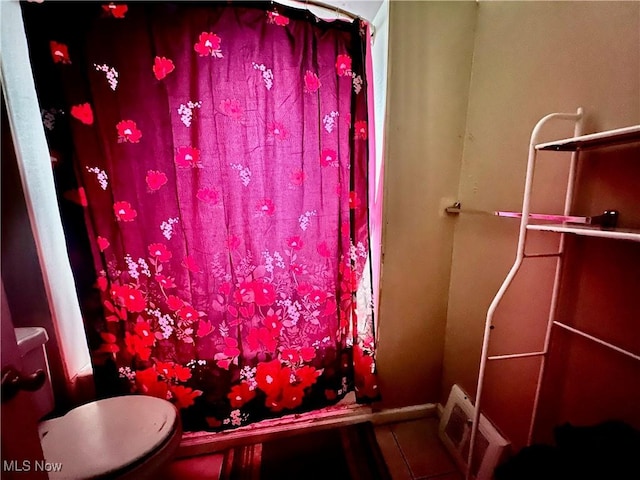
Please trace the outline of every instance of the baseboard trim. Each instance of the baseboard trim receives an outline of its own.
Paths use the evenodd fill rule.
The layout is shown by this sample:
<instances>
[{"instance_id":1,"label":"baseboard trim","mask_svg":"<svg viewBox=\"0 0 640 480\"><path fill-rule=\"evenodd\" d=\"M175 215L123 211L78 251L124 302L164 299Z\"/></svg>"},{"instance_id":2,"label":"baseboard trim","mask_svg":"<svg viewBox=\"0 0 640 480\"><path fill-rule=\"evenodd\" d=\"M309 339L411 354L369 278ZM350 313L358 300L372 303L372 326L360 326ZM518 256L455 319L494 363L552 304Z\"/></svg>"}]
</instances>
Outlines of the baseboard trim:
<instances>
[{"instance_id":1,"label":"baseboard trim","mask_svg":"<svg viewBox=\"0 0 640 480\"><path fill-rule=\"evenodd\" d=\"M370 421L375 425L380 425L388 423L392 423L413 420L437 415L437 405L430 403L427 404L423 404L397 408L376 410L372 412Z\"/></svg>"},{"instance_id":2,"label":"baseboard trim","mask_svg":"<svg viewBox=\"0 0 640 480\"><path fill-rule=\"evenodd\" d=\"M274 439L301 433L308 433L319 430L370 421L375 425L382 425L388 423L412 420L437 415L437 408L436 404L425 404L389 409L374 410L368 406L354 404L305 414L285 416L280 419L261 422L234 430L219 432L199 432L185 433L177 453L177 458L194 456L224 451L230 448L249 443L259 443Z\"/></svg>"}]
</instances>

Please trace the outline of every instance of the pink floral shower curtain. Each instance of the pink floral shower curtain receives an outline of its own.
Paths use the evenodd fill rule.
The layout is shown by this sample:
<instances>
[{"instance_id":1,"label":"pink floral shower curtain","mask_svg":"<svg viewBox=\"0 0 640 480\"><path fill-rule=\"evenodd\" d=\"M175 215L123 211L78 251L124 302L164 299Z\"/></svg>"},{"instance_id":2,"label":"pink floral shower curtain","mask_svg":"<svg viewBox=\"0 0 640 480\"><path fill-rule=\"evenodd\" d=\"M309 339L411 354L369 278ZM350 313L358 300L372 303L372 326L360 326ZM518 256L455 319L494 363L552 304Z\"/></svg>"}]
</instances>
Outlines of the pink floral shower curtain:
<instances>
[{"instance_id":1,"label":"pink floral shower curtain","mask_svg":"<svg viewBox=\"0 0 640 480\"><path fill-rule=\"evenodd\" d=\"M88 323L96 358L105 357L116 365L123 391L168 398L181 410L186 430L231 428L275 415L329 405L354 388L360 401L378 397L375 374L367 199L368 131L365 55L366 29L361 23L323 22L307 12L267 4L217 5L208 3L62 4L25 5L25 18L33 58L45 51L47 65L36 75L42 110L68 126L71 142L69 153L79 188L63 195L82 204L103 310L100 318ZM44 108L57 91L65 105Z\"/></svg>"}]
</instances>

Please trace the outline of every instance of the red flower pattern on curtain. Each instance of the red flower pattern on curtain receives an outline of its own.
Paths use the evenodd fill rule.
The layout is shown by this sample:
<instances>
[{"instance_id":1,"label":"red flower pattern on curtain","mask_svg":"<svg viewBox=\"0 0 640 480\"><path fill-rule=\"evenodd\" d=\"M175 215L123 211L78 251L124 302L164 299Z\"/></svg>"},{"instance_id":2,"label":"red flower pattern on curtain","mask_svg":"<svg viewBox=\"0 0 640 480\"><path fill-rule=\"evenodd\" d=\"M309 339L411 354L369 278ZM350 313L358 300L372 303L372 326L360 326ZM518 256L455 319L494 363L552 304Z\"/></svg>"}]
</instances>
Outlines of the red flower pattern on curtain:
<instances>
[{"instance_id":1,"label":"red flower pattern on curtain","mask_svg":"<svg viewBox=\"0 0 640 480\"><path fill-rule=\"evenodd\" d=\"M307 12L283 8L188 5L162 4L110 4L82 10L85 31L65 35L65 23L47 20L68 17L70 6L53 4L39 11L30 6L25 24L33 45L40 36L72 111L70 122L78 183L86 191L85 214L105 314L94 326L100 334L94 352L112 359L128 391L168 399L181 409L186 429L220 429L238 426L277 414L330 405L353 389L360 401L378 397L371 298L367 204L367 105L364 55L366 38L358 22L322 22Z\"/></svg>"}]
</instances>

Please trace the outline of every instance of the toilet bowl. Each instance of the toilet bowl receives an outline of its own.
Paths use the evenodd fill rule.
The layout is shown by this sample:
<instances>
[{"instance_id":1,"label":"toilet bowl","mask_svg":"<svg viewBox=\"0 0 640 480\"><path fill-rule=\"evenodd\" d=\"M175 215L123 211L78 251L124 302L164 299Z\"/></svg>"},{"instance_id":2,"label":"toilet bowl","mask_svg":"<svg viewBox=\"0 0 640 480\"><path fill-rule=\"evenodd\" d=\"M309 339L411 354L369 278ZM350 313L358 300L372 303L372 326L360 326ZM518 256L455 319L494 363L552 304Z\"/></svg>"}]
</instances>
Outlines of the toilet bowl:
<instances>
[{"instance_id":1,"label":"toilet bowl","mask_svg":"<svg viewBox=\"0 0 640 480\"><path fill-rule=\"evenodd\" d=\"M49 473L49 479L88 479L107 478L132 479L153 478L153 474L173 457L179 445L182 431L176 409L170 402L158 398L138 395L129 395L100 400L83 405L72 410L62 417L42 422L39 429L44 457L47 462L61 465L60 471Z\"/></svg>"},{"instance_id":2,"label":"toilet bowl","mask_svg":"<svg viewBox=\"0 0 640 480\"><path fill-rule=\"evenodd\" d=\"M45 461L60 466L54 471L49 471L49 479L95 479L114 478L127 480L150 478L157 478L154 474L172 459L180 443L182 432L179 414L173 404L163 399L140 395L124 395L95 401L76 407L63 416L43 421L39 425L39 433ZM23 362L33 368L42 368L49 376L49 372L43 346L48 339L46 331L38 326L26 329L15 328ZM40 409L39 414L52 412L54 406L50 383L34 394L36 402Z\"/></svg>"}]
</instances>

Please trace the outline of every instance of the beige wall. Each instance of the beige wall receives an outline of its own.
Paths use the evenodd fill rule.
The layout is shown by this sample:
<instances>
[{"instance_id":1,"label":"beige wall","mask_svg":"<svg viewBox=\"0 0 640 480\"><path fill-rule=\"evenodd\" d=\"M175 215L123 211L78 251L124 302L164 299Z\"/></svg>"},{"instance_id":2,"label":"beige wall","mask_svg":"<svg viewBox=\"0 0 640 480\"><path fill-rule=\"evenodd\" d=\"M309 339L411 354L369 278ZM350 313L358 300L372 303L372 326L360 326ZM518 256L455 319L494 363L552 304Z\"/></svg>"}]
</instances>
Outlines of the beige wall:
<instances>
[{"instance_id":1,"label":"beige wall","mask_svg":"<svg viewBox=\"0 0 640 480\"><path fill-rule=\"evenodd\" d=\"M379 339L378 367L384 407L435 402L439 400L454 220L443 215L445 203L455 200L458 189L476 13L476 2L408 2L392 1L390 7L390 45L385 177L385 231Z\"/></svg>"},{"instance_id":2,"label":"beige wall","mask_svg":"<svg viewBox=\"0 0 640 480\"><path fill-rule=\"evenodd\" d=\"M521 209L527 149L531 129L542 116L553 111L574 111L580 105L586 110L586 133L640 123L640 2L479 2L466 132L460 177L459 198L464 207L488 211ZM453 383L459 383L472 394L475 390L483 327L487 308L514 259L518 225L517 221L470 214L460 216L455 227L445 344L442 401ZM534 265L528 262L497 313L493 353L509 353L539 346L542 338L540 326L545 320L553 264L545 260L536 260ZM535 376L536 360L526 359L490 365L487 379L487 412L517 445L524 443ZM534 211L559 211L567 157L553 157L549 154L540 160L540 175L534 185ZM595 420L615 416L612 404L605 408L599 398L576 393L594 392L565 378L556 382L555 399L561 403L567 401L596 409L598 414L583 413L579 418ZM599 360L599 347L581 345L583 357L573 353L573 371L582 371L582 380ZM601 288L607 281L575 281L568 296L575 306L576 298L603 297ZM551 126L544 130L546 138L571 136L572 128ZM538 250L554 248L554 241L544 234L532 237ZM627 386L640 383L640 371L625 364ZM638 265L638 244L624 245L626 258ZM588 251L619 248L614 244L602 242L581 247ZM610 322L609 331L618 331L613 337L624 338L625 320L620 324ZM564 419L571 418L571 408L566 405L555 408ZM616 318L615 302L613 310L600 311L600 319ZM617 258L616 266L608 270L620 276L625 262ZM636 202L626 203L627 212L638 209ZM637 274L626 273L630 282L637 282ZM627 304L623 313L628 318L633 315ZM565 307L564 313L583 309ZM582 275L579 264L572 268ZM584 214L596 214L601 212L589 210ZM392 165L394 160L391 154L387 164Z\"/></svg>"}]
</instances>

